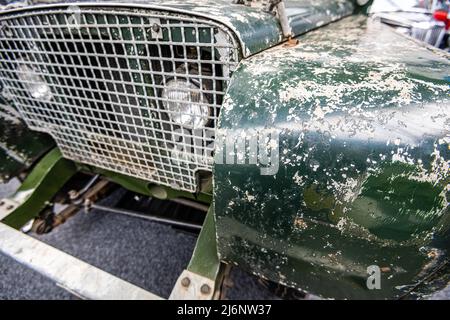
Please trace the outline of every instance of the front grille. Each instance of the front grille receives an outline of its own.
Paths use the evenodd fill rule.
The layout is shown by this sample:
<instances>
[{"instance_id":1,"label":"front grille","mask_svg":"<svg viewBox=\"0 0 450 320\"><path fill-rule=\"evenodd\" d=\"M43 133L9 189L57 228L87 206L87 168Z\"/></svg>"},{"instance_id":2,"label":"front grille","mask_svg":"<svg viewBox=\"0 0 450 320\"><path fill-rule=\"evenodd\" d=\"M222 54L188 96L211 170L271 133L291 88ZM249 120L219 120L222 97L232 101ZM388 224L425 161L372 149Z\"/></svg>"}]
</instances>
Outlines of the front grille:
<instances>
[{"instance_id":1,"label":"front grille","mask_svg":"<svg viewBox=\"0 0 450 320\"><path fill-rule=\"evenodd\" d=\"M120 9L92 7L45 9L2 15L0 19L0 80L7 94L13 101L28 126L32 129L49 133L54 138L65 157L75 161L190 192L198 191L199 179L211 171L215 127L226 87L239 58L238 46L232 34L225 28L206 19L145 9ZM190 83L191 91L202 97L201 104L210 107L206 122L194 130L187 127L182 127L172 120L176 115L165 107L169 100L177 104L183 95L168 96L161 93L172 79Z\"/></svg>"}]
</instances>

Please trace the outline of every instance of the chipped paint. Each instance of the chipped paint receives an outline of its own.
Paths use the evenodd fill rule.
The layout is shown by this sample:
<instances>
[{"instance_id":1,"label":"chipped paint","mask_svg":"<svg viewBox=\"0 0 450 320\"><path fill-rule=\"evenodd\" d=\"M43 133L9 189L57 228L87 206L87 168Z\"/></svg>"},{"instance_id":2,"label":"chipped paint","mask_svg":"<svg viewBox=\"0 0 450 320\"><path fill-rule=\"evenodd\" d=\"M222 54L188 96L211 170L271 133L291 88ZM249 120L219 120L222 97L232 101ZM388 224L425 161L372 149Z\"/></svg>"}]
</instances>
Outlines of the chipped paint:
<instances>
[{"instance_id":1,"label":"chipped paint","mask_svg":"<svg viewBox=\"0 0 450 320\"><path fill-rule=\"evenodd\" d=\"M220 252L224 260L237 262L241 267L275 281L318 294L335 297L393 297L402 295L401 285L414 283L419 275L414 273L428 263L429 257L418 249L426 244L445 249L442 237L449 233L449 185L450 97L447 77L450 72L450 58L445 54L432 51L382 25L372 22L361 16L354 16L300 37L300 45L290 49L281 45L242 61L231 82L219 123L222 134L240 127L248 130L279 129L280 168L277 175L264 177L250 164L229 166L217 164L214 170L216 210ZM385 289L375 292L357 288L357 283L366 281L363 274L354 271L365 269L375 261L385 270ZM231 226L236 226L232 236L228 234ZM266 255L255 254L264 248ZM245 197L248 193L253 197L251 202ZM336 283L325 288L323 283Z\"/></svg>"},{"instance_id":2,"label":"chipped paint","mask_svg":"<svg viewBox=\"0 0 450 320\"><path fill-rule=\"evenodd\" d=\"M50 137L42 134L33 132L27 129L25 125L17 118L19 115L15 109L0 97L0 108L4 113L0 112L0 184L5 183L32 165L35 160L51 148L54 144Z\"/></svg>"},{"instance_id":3,"label":"chipped paint","mask_svg":"<svg viewBox=\"0 0 450 320\"><path fill-rule=\"evenodd\" d=\"M125 7L129 9L148 9L173 12L206 18L222 24L229 28L235 35L240 43L242 51L242 56L246 57L276 45L283 41L280 27L277 18L271 14L257 9L235 4L227 0L135 0L126 2L122 1L96 0L82 0L77 2L77 6L83 8L83 6ZM42 8L58 6L67 6L64 2L48 0L36 0L32 2L35 8ZM6 8L6 12L22 10L25 8ZM26 9L31 9L29 5Z\"/></svg>"},{"instance_id":4,"label":"chipped paint","mask_svg":"<svg viewBox=\"0 0 450 320\"><path fill-rule=\"evenodd\" d=\"M118 7L123 6L130 8L147 8L166 11L172 11L180 13L205 17L225 25L232 30L240 42L243 56L248 57L287 40L283 38L281 27L278 18L274 15L259 8L235 4L230 0L134 0L130 2L102 0L82 0L77 2L77 7L98 5ZM313 29L340 19L351 14L354 8L352 0L296 0L286 2L287 15L294 35L300 35ZM61 1L45 0L29 1L36 7L45 7L61 5ZM0 6L0 10L23 10L22 6L18 7L10 6Z\"/></svg>"}]
</instances>

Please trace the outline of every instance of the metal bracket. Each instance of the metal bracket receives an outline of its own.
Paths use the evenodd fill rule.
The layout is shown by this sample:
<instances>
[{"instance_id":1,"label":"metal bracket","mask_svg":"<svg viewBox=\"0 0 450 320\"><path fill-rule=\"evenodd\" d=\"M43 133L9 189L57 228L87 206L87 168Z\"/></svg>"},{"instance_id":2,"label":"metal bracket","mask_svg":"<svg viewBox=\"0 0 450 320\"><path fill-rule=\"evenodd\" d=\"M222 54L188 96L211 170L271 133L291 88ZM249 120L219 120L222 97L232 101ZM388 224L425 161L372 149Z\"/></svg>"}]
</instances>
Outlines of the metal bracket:
<instances>
[{"instance_id":1,"label":"metal bracket","mask_svg":"<svg viewBox=\"0 0 450 320\"><path fill-rule=\"evenodd\" d=\"M184 270L178 279L173 290L170 295L169 300L212 300L214 295L215 281L192 272L187 270Z\"/></svg>"},{"instance_id":2,"label":"metal bracket","mask_svg":"<svg viewBox=\"0 0 450 320\"><path fill-rule=\"evenodd\" d=\"M248 0L252 5L254 2L259 3L259 6L261 6L265 12L275 15L277 15L280 22L281 27L283 36L291 41L294 35L292 31L286 11L285 4L283 0L278 0L254 1Z\"/></svg>"},{"instance_id":3,"label":"metal bracket","mask_svg":"<svg viewBox=\"0 0 450 320\"><path fill-rule=\"evenodd\" d=\"M163 35L161 23L160 19L156 18L149 18L149 23L150 21L151 27L147 30L150 31L152 38L161 40L162 38L163 40Z\"/></svg>"},{"instance_id":4,"label":"metal bracket","mask_svg":"<svg viewBox=\"0 0 450 320\"><path fill-rule=\"evenodd\" d=\"M293 34L286 11L285 4L283 0L271 0L270 3L269 8L271 6L276 9L280 22L283 34L284 37L290 39L293 37Z\"/></svg>"},{"instance_id":5,"label":"metal bracket","mask_svg":"<svg viewBox=\"0 0 450 320\"><path fill-rule=\"evenodd\" d=\"M60 189L77 171L76 167L73 162L63 158L59 150L56 148L51 151L39 161L27 177L21 186L13 196L2 201L10 204L5 206L0 215L0 219L6 224L15 228L19 229L30 220L38 215L52 199Z\"/></svg>"},{"instance_id":6,"label":"metal bracket","mask_svg":"<svg viewBox=\"0 0 450 320\"><path fill-rule=\"evenodd\" d=\"M223 267L218 256L217 248L216 233L214 217L214 205L212 204L209 209L206 217L190 262L186 270L183 271L173 289L169 299L179 300L190 299L213 299L219 296L220 284L223 279Z\"/></svg>"}]
</instances>

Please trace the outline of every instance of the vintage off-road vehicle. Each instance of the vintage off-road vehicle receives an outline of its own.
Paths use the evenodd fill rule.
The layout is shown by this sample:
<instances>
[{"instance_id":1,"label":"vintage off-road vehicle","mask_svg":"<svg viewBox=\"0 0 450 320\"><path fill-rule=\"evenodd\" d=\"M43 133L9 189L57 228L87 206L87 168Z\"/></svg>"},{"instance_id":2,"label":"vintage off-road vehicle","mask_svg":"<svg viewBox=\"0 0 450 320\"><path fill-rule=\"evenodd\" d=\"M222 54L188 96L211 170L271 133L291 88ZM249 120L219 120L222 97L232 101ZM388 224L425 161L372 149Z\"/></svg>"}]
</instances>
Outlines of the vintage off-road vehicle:
<instances>
[{"instance_id":1,"label":"vintage off-road vehicle","mask_svg":"<svg viewBox=\"0 0 450 320\"><path fill-rule=\"evenodd\" d=\"M173 289L171 298L218 298L227 265L234 265L289 291L310 293L325 298L396 298L423 297L445 287L449 281L450 216L449 211L450 94L450 62L448 53L423 42L385 22L387 15L370 16L368 1L334 0L239 1L227 0L136 0L129 2L31 0L0 7L0 84L2 91L0 134L0 163L2 182L21 181L18 190L0 201L0 251L41 272L86 298L159 298L20 232L28 225L36 232L48 232L80 209L103 208L95 201L105 194L111 182L144 196L179 202L206 213L191 261ZM150 219L189 228L200 228L198 224L166 216L145 216ZM73 187L74 177L82 173L85 181ZM141 216L134 212L108 208L112 211Z\"/></svg>"}]
</instances>

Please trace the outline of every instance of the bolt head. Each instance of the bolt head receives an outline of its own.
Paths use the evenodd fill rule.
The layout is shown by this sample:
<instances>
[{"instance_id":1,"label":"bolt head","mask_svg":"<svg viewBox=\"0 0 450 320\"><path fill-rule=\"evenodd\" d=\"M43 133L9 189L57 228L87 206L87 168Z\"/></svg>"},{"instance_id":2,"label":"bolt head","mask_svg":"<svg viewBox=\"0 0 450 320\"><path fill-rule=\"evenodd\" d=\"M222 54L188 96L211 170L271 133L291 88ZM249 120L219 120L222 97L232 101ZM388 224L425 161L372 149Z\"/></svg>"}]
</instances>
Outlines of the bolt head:
<instances>
[{"instance_id":1,"label":"bolt head","mask_svg":"<svg viewBox=\"0 0 450 320\"><path fill-rule=\"evenodd\" d=\"M4 201L0 201L0 207L4 205L6 203Z\"/></svg>"},{"instance_id":2,"label":"bolt head","mask_svg":"<svg viewBox=\"0 0 450 320\"><path fill-rule=\"evenodd\" d=\"M181 284L183 287L187 287L189 286L191 281L190 280L188 277L186 277L181 280Z\"/></svg>"},{"instance_id":3,"label":"bolt head","mask_svg":"<svg viewBox=\"0 0 450 320\"><path fill-rule=\"evenodd\" d=\"M10 205L6 207L6 210L11 210L15 207L12 205Z\"/></svg>"},{"instance_id":4,"label":"bolt head","mask_svg":"<svg viewBox=\"0 0 450 320\"><path fill-rule=\"evenodd\" d=\"M211 291L211 289L209 285L205 284L203 284L200 289L201 293L204 294L209 294Z\"/></svg>"},{"instance_id":5,"label":"bolt head","mask_svg":"<svg viewBox=\"0 0 450 320\"><path fill-rule=\"evenodd\" d=\"M70 190L68 193L69 197L71 200L75 200L78 196L78 192L75 190Z\"/></svg>"},{"instance_id":6,"label":"bolt head","mask_svg":"<svg viewBox=\"0 0 450 320\"><path fill-rule=\"evenodd\" d=\"M152 29L153 31L158 33L161 29L161 27L157 24L155 24L157 23L153 24Z\"/></svg>"}]
</instances>

